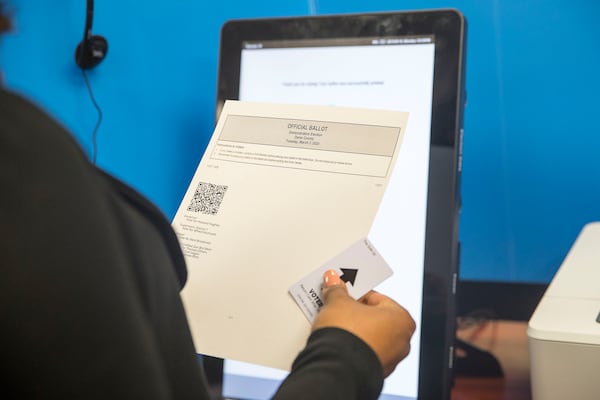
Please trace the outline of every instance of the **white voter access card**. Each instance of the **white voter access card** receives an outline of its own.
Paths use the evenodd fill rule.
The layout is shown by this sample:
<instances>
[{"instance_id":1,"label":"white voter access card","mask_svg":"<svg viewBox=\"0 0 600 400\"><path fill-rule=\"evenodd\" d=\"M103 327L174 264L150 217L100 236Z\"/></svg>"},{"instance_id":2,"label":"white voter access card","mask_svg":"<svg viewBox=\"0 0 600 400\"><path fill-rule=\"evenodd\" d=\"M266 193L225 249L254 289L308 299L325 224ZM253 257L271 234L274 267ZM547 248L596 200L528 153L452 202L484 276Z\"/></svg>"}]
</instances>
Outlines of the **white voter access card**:
<instances>
[{"instance_id":1,"label":"white voter access card","mask_svg":"<svg viewBox=\"0 0 600 400\"><path fill-rule=\"evenodd\" d=\"M355 243L341 253L330 260L291 287L288 291L311 324L323 305L322 288L323 275L327 270L334 269L345 283L351 297L358 299L393 274L392 270L370 241L365 238Z\"/></svg>"}]
</instances>

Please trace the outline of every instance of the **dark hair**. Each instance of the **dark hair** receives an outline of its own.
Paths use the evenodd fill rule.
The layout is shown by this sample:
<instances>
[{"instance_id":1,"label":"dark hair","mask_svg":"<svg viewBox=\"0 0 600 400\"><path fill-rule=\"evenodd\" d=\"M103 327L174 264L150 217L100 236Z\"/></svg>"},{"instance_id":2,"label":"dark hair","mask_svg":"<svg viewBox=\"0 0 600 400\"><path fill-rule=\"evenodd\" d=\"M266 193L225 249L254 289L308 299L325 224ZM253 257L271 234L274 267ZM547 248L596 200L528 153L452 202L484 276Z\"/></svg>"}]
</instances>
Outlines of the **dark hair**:
<instances>
[{"instance_id":1,"label":"dark hair","mask_svg":"<svg viewBox=\"0 0 600 400\"><path fill-rule=\"evenodd\" d=\"M7 31L11 29L11 21L7 13L6 8L7 8L4 3L5 2L0 2L0 34Z\"/></svg>"}]
</instances>

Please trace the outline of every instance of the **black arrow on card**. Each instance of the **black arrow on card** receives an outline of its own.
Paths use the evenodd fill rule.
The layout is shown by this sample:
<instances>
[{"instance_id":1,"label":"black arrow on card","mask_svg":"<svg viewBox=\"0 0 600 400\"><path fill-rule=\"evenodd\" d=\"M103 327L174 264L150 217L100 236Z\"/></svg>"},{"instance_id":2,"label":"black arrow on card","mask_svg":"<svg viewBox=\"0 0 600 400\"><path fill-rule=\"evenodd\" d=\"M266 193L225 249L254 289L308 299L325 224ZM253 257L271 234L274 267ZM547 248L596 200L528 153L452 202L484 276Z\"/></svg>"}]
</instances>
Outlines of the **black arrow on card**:
<instances>
[{"instance_id":1,"label":"black arrow on card","mask_svg":"<svg viewBox=\"0 0 600 400\"><path fill-rule=\"evenodd\" d=\"M340 268L342 272L342 274L339 278L346 283L351 283L349 284L354 285L356 277L358 270L356 269L352 269Z\"/></svg>"}]
</instances>

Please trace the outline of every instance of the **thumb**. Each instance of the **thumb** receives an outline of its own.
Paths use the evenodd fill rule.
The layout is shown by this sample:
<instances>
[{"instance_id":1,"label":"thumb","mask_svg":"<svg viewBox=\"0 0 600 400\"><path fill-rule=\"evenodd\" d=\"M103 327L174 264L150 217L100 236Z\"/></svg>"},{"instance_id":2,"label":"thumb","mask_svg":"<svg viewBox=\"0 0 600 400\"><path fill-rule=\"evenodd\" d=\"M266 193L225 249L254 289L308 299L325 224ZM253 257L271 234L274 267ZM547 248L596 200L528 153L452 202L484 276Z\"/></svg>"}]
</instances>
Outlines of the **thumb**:
<instances>
[{"instance_id":1,"label":"thumb","mask_svg":"<svg viewBox=\"0 0 600 400\"><path fill-rule=\"evenodd\" d=\"M347 298L349 297L345 283L341 279L337 272L334 270L329 270L324 273L323 278L323 295L324 303L327 304L336 299Z\"/></svg>"}]
</instances>

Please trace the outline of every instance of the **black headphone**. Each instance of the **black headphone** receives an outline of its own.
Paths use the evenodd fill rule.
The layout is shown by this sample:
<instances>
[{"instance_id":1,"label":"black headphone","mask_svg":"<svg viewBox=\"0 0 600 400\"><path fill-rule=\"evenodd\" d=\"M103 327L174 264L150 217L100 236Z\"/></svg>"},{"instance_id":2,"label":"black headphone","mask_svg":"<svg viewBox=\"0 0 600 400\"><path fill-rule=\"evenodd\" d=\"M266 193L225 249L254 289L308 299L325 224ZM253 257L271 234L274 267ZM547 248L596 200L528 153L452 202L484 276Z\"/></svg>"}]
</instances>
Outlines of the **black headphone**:
<instances>
[{"instance_id":1,"label":"black headphone","mask_svg":"<svg viewBox=\"0 0 600 400\"><path fill-rule=\"evenodd\" d=\"M98 65L106 56L108 49L108 42L104 37L97 35L92 35L93 9L93 0L87 0L86 19L84 34L83 40L78 45L75 51L75 63L82 69L91 69Z\"/></svg>"}]
</instances>

